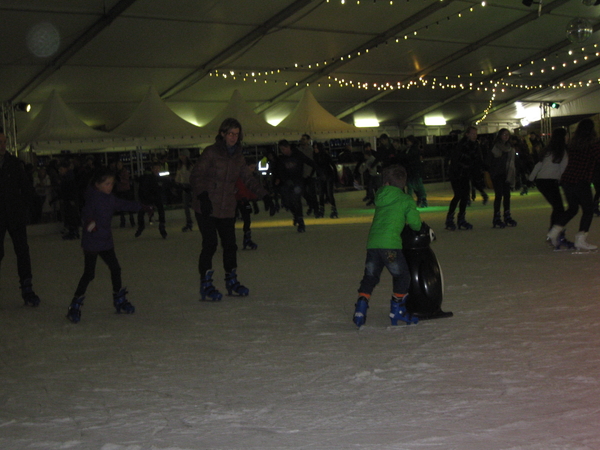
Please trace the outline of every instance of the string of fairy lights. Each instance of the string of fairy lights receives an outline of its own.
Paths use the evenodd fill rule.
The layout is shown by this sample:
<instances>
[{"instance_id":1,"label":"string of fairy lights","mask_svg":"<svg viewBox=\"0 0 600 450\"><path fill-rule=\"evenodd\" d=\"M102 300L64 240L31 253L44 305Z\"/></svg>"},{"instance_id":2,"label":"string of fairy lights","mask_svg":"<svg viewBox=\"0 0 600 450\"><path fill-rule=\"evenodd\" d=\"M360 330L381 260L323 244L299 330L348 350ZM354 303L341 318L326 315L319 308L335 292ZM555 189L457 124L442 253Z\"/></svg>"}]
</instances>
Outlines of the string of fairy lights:
<instances>
[{"instance_id":1,"label":"string of fairy lights","mask_svg":"<svg viewBox=\"0 0 600 450\"><path fill-rule=\"evenodd\" d=\"M547 88L556 89L571 89L587 87L600 83L600 78L553 84L535 82L535 77L588 62L600 56L600 50L597 43L589 46L557 52L554 55L512 65L448 76L423 76L406 81L393 81L377 82L349 79L329 75L325 81L316 81L312 86L362 89L379 91L426 88L433 89L454 89L490 92L491 96L488 107L484 111L480 120L484 120L491 109L497 93L512 89L526 90ZM299 86L302 82L294 81L291 75L310 70L320 69L332 64L346 61L363 56L378 49L381 45L365 48L351 53L328 59L306 63L295 63L290 67L282 67L271 69L240 71L217 69L210 71L209 76L261 84L278 83L288 86ZM455 19L460 19L486 6L486 2L482 1L477 5L469 6L441 20L437 20L389 40L384 44L399 44L410 39L418 39L423 31ZM341 5L355 4L360 5L366 3L359 0L340 0ZM478 81L477 78L492 77L499 73L507 74L499 79ZM388 3L392 5L401 3L390 0L379 3ZM308 87L312 83L303 83ZM336 3L331 0L326 3Z\"/></svg>"}]
</instances>

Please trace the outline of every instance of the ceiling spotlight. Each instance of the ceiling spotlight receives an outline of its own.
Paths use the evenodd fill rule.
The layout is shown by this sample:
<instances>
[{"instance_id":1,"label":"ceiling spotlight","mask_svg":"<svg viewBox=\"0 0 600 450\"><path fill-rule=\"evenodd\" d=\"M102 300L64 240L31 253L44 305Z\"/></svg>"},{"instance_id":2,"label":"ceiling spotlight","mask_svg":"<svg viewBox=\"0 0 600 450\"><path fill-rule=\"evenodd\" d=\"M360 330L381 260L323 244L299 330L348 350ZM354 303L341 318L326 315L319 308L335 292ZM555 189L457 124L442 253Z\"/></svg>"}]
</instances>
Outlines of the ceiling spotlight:
<instances>
[{"instance_id":1,"label":"ceiling spotlight","mask_svg":"<svg viewBox=\"0 0 600 450\"><path fill-rule=\"evenodd\" d=\"M549 106L554 109L558 109L560 107L560 103L556 102L551 102L547 104L549 105L547 106Z\"/></svg>"},{"instance_id":2,"label":"ceiling spotlight","mask_svg":"<svg viewBox=\"0 0 600 450\"><path fill-rule=\"evenodd\" d=\"M14 105L14 110L17 111L26 112L30 112L31 108L31 106L29 103L23 102L19 102Z\"/></svg>"}]
</instances>

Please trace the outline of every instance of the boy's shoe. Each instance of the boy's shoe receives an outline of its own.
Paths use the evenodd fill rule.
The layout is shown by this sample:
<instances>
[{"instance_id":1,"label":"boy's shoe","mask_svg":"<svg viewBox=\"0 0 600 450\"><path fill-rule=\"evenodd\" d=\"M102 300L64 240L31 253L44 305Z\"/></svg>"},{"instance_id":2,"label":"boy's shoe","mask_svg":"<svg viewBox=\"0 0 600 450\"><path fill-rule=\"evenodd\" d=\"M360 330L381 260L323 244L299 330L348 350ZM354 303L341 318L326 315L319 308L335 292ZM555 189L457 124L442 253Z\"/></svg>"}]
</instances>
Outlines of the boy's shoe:
<instances>
[{"instance_id":1,"label":"boy's shoe","mask_svg":"<svg viewBox=\"0 0 600 450\"><path fill-rule=\"evenodd\" d=\"M355 311L353 317L353 322L359 327L366 323L368 304L368 299L364 296L360 296L357 301L355 305Z\"/></svg>"},{"instance_id":2,"label":"boy's shoe","mask_svg":"<svg viewBox=\"0 0 600 450\"><path fill-rule=\"evenodd\" d=\"M390 301L390 315L391 323L394 327L398 324L398 320L404 321L408 324L414 324L418 323L418 317L413 316L407 312L406 307L406 303L407 295L400 297L393 295Z\"/></svg>"}]
</instances>

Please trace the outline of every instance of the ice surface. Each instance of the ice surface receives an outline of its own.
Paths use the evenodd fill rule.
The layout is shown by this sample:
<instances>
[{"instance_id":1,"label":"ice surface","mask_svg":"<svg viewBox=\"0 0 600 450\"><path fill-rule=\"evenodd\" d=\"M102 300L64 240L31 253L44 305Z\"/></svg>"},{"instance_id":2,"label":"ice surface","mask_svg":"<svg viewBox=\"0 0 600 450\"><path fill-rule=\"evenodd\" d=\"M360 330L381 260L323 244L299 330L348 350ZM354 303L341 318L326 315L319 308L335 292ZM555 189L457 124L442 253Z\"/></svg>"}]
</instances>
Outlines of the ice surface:
<instances>
[{"instance_id":1,"label":"ice surface","mask_svg":"<svg viewBox=\"0 0 600 450\"><path fill-rule=\"evenodd\" d=\"M362 206L363 192L338 194L340 219L307 219L307 233L298 234L285 211L270 219L264 212L254 217L253 238L259 245L256 251L239 251L239 280L250 288L250 297L226 297L219 303L199 302L197 260L201 242L199 232L181 233L184 222L182 211L167 211L167 240L161 238L155 224L136 239L131 228L114 230L117 253L136 313L132 316L114 314L108 270L101 261L86 295L81 322L74 326L64 316L82 270L83 259L78 242L60 240L60 235L30 236L35 288L43 302L37 310L21 305L14 254L8 236L0 281L0 449L186 450L191 449L434 450L600 450L600 319L598 270L600 254L580 255L552 251L544 244L550 210L536 190L524 197L514 194L512 211L517 228L491 229L492 207L477 201L467 211L474 230L449 232L442 228L450 192L432 192L422 216L435 230L439 239L432 246L443 268L446 286L443 308L454 312L454 317L392 328L387 317L392 280L386 273L372 298L366 326L358 330L350 320L364 263L366 238L373 210ZM220 252L215 259L215 284L225 292ZM600 227L595 219L588 241L600 244ZM579 218L568 225L568 236L573 237Z\"/></svg>"}]
</instances>

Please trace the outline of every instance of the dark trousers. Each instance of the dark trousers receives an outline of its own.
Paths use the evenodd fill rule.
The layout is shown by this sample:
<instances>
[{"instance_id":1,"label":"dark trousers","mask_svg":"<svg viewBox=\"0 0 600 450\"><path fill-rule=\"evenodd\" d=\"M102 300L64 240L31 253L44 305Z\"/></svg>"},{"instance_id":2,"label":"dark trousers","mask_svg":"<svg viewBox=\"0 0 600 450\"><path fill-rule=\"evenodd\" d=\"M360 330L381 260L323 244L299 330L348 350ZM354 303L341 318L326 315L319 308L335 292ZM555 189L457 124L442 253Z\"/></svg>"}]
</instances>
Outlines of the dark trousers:
<instances>
[{"instance_id":1,"label":"dark trousers","mask_svg":"<svg viewBox=\"0 0 600 450\"><path fill-rule=\"evenodd\" d=\"M559 180L555 179L536 179L535 182L537 187L540 192L552 207L552 212L550 218L550 227L554 224L558 223L565 211L564 208L562 196L560 191Z\"/></svg>"},{"instance_id":2,"label":"dark trousers","mask_svg":"<svg viewBox=\"0 0 600 450\"><path fill-rule=\"evenodd\" d=\"M250 203L247 199L237 200L237 208L239 212L243 222L243 229L244 233L251 231L251 221L252 207Z\"/></svg>"},{"instance_id":3,"label":"dark trousers","mask_svg":"<svg viewBox=\"0 0 600 450\"><path fill-rule=\"evenodd\" d=\"M584 181L576 184L564 183L563 188L568 205L568 209L564 213L557 223L559 226L564 226L578 213L579 205L582 209L582 215L580 220L579 231L588 232L590 228L593 217L593 212L594 206L592 193L590 183Z\"/></svg>"},{"instance_id":4,"label":"dark trousers","mask_svg":"<svg viewBox=\"0 0 600 450\"><path fill-rule=\"evenodd\" d=\"M4 256L4 240L7 230L12 241L14 250L16 255L18 275L22 286L25 280L30 280L32 277L31 263L25 223L19 224L9 224L9 223L6 217L0 217L0 263Z\"/></svg>"},{"instance_id":5,"label":"dark trousers","mask_svg":"<svg viewBox=\"0 0 600 450\"><path fill-rule=\"evenodd\" d=\"M302 198L303 186L300 184L295 184L291 181L287 181L280 189L280 192L282 200L282 204L285 208L289 209L293 216L295 220L303 218L303 213L301 199Z\"/></svg>"},{"instance_id":6,"label":"dark trousers","mask_svg":"<svg viewBox=\"0 0 600 450\"><path fill-rule=\"evenodd\" d=\"M164 206L161 200L157 202L151 203L141 202L144 204L150 206L154 206L156 209L157 214L158 212L159 223L164 225L166 220ZM144 217L146 213L142 208L138 213L138 228L143 229L145 228L145 222Z\"/></svg>"},{"instance_id":7,"label":"dark trousers","mask_svg":"<svg viewBox=\"0 0 600 450\"><path fill-rule=\"evenodd\" d=\"M74 295L74 297L79 297L84 295L90 282L95 278L95 270L98 255L106 263L110 271L113 292L117 292L122 288L121 269L113 247L113 249L98 252L84 251L84 272L80 280Z\"/></svg>"},{"instance_id":8,"label":"dark trousers","mask_svg":"<svg viewBox=\"0 0 600 450\"><path fill-rule=\"evenodd\" d=\"M202 216L202 214L196 213L196 217L202 237L202 247L199 259L198 267L200 275L203 276L207 271L212 269L212 260L218 246L218 239L220 239L223 250L223 264L225 272L229 273L237 267L237 248L235 234L235 217L231 218L219 218Z\"/></svg>"},{"instance_id":9,"label":"dark trousers","mask_svg":"<svg viewBox=\"0 0 600 450\"><path fill-rule=\"evenodd\" d=\"M119 198L131 201L134 201L134 193L133 189L130 189L126 191L114 191L114 195ZM126 222L125 211L119 211L120 218L120 222L121 226L124 226ZM134 225L134 214L136 213L129 211L130 222Z\"/></svg>"},{"instance_id":10,"label":"dark trousers","mask_svg":"<svg viewBox=\"0 0 600 450\"><path fill-rule=\"evenodd\" d=\"M459 215L465 215L467 206L470 196L470 179L465 177L453 180L451 180L451 185L454 195L450 203L448 213L450 215L454 214L454 213L458 204L459 210Z\"/></svg>"},{"instance_id":11,"label":"dark trousers","mask_svg":"<svg viewBox=\"0 0 600 450\"><path fill-rule=\"evenodd\" d=\"M316 192L316 181L313 177L308 177L304 179L304 183L303 196L307 204L308 208L314 210L312 211L317 211L318 207L318 202Z\"/></svg>"},{"instance_id":12,"label":"dark trousers","mask_svg":"<svg viewBox=\"0 0 600 450\"><path fill-rule=\"evenodd\" d=\"M317 181L319 197L319 204L322 208L327 201L327 203L334 207L336 206L334 195L334 182L333 178L328 178L324 179L318 179Z\"/></svg>"},{"instance_id":13,"label":"dark trousers","mask_svg":"<svg viewBox=\"0 0 600 450\"><path fill-rule=\"evenodd\" d=\"M379 282L381 273L386 267L392 276L393 282L393 293L400 294L406 294L409 288L411 279L408 266L405 258L401 249L367 249L367 253L363 278L358 289L359 293L371 294Z\"/></svg>"},{"instance_id":14,"label":"dark trousers","mask_svg":"<svg viewBox=\"0 0 600 450\"><path fill-rule=\"evenodd\" d=\"M506 176L504 175L493 176L492 181L494 188L495 197L494 202L494 212L495 214L500 212L501 204L503 207L505 212L510 210L510 201L511 189L510 185L506 180Z\"/></svg>"}]
</instances>

